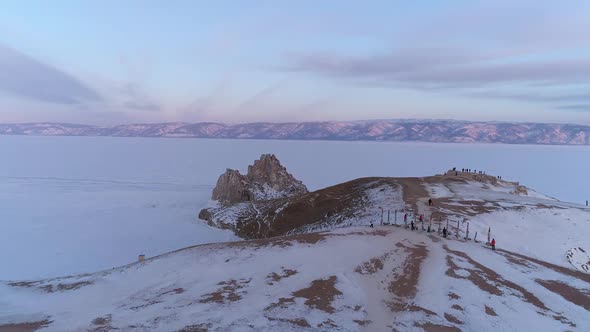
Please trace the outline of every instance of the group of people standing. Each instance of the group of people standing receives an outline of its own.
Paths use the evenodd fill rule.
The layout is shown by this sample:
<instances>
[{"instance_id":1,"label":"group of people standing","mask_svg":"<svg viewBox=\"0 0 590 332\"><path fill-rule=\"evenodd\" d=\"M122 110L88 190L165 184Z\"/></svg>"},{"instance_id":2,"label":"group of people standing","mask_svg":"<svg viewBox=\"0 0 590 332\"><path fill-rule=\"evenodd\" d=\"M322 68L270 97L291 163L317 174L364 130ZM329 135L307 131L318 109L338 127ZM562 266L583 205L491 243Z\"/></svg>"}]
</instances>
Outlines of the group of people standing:
<instances>
[{"instance_id":1,"label":"group of people standing","mask_svg":"<svg viewBox=\"0 0 590 332\"><path fill-rule=\"evenodd\" d=\"M470 173L475 174L484 175L487 173L484 171L478 171L475 169L466 168L462 168L461 171L463 173ZM455 172L455 176L459 176L459 172L456 167L452 167L454 168L451 170ZM498 178L500 178L499 176Z\"/></svg>"},{"instance_id":2,"label":"group of people standing","mask_svg":"<svg viewBox=\"0 0 590 332\"><path fill-rule=\"evenodd\" d=\"M486 175L485 171L478 171L474 169L467 168L463 168L461 171L464 173L471 173L484 175L485 173Z\"/></svg>"}]
</instances>

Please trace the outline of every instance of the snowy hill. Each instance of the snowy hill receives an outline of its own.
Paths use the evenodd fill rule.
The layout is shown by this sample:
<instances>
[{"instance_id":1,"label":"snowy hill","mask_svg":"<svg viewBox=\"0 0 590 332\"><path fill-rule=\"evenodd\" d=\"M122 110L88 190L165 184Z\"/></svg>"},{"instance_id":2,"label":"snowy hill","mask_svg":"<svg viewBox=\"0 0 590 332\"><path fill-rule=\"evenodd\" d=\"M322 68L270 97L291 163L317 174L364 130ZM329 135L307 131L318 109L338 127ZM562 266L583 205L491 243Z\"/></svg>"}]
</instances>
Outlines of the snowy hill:
<instances>
[{"instance_id":1,"label":"snowy hill","mask_svg":"<svg viewBox=\"0 0 590 332\"><path fill-rule=\"evenodd\" d=\"M123 267L94 274L31 282L2 282L0 286L1 304L0 329L42 327L41 331L226 331L230 330L249 331L423 331L447 330L452 331L530 330L541 331L572 330L587 331L590 327L589 313L590 309L590 276L508 251L493 251L472 241L452 240L393 226L379 226L374 229L366 227L351 227L327 232L232 243L204 245L184 249Z\"/></svg>"},{"instance_id":2,"label":"snowy hill","mask_svg":"<svg viewBox=\"0 0 590 332\"><path fill-rule=\"evenodd\" d=\"M470 143L547 144L590 145L590 126L565 124L476 122L441 120L367 120L365 121L338 121L283 123L253 123L230 125L226 124L206 122L190 124L185 123L128 124L109 127L53 123L0 124L0 135L88 136L149 137L233 138L238 139L263 139L367 141L408 141Z\"/></svg>"},{"instance_id":3,"label":"snowy hill","mask_svg":"<svg viewBox=\"0 0 590 332\"><path fill-rule=\"evenodd\" d=\"M484 174L450 171L444 174L421 178L364 178L293 197L241 203L210 209L210 224L226 228L252 240L201 245L179 250L125 266L96 273L42 280L0 280L0 331L333 331L562 331L586 331L590 329L590 275L587 271L590 227L590 208L549 198L521 185ZM498 248L494 251L485 243L489 228ZM439 228L448 226L450 236L443 238ZM414 220L418 230L412 231L405 226Z\"/></svg>"},{"instance_id":4,"label":"snowy hill","mask_svg":"<svg viewBox=\"0 0 590 332\"><path fill-rule=\"evenodd\" d=\"M590 234L590 211L587 207L559 201L536 192L517 183L500 180L493 176L462 172L449 172L441 175L421 178L363 178L294 197L264 201L239 203L229 206L218 206L207 209L201 215L210 225L232 230L242 238L265 238L271 236L295 234L327 230L340 227L387 223L402 225L405 214L408 225L414 219L420 228L419 217L423 216L425 229L430 225L434 229L448 227L452 234L464 238L469 226L469 237L474 238L476 231L479 241L487 241L487 232L506 248L559 265L572 267L565 254L576 246L588 251L590 242L585 234ZM429 198L433 200L432 206L427 205ZM575 257L580 257L585 253L579 252Z\"/></svg>"}]
</instances>

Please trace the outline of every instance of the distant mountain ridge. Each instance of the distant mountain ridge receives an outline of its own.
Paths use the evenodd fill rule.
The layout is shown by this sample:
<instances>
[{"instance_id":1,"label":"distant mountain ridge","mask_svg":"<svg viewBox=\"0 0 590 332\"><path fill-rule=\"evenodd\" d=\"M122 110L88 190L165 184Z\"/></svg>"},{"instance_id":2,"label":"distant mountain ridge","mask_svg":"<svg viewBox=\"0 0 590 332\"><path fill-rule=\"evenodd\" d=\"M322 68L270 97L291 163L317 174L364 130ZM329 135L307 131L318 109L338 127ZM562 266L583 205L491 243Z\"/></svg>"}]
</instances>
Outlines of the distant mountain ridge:
<instances>
[{"instance_id":1,"label":"distant mountain ridge","mask_svg":"<svg viewBox=\"0 0 590 332\"><path fill-rule=\"evenodd\" d=\"M590 125L535 123L481 122L446 120L364 120L359 121L294 122L286 123L250 123L233 125L209 122L195 123L173 123L131 124L111 126L100 126L59 123L36 123L0 124L0 135L82 136L145 137L175 137L198 138L302 140L374 141L412 141L450 143L489 143L579 145L590 145Z\"/></svg>"}]
</instances>

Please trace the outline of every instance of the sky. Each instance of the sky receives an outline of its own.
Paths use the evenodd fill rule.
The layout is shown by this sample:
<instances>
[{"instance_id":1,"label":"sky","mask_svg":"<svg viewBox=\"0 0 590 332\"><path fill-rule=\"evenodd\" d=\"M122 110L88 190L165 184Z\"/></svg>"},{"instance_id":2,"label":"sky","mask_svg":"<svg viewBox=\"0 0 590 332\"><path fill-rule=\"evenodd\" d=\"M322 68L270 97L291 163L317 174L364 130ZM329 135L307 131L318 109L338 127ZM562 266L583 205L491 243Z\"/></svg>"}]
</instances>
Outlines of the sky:
<instances>
[{"instance_id":1,"label":"sky","mask_svg":"<svg viewBox=\"0 0 590 332\"><path fill-rule=\"evenodd\" d=\"M503 1L435 1L330 1L226 1L136 0L14 1L4 0L0 6L0 122L63 122L105 125L131 123L215 121L227 123L383 119L442 119L552 122L590 124L590 1Z\"/></svg>"}]
</instances>

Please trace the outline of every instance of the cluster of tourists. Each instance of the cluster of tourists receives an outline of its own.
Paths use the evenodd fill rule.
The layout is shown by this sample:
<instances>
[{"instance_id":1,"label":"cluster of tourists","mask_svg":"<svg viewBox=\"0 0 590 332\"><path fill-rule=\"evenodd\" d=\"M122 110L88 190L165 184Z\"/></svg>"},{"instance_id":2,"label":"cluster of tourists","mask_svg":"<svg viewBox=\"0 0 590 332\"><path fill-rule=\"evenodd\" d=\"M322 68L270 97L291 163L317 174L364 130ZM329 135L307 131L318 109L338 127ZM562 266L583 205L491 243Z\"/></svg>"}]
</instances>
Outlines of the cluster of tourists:
<instances>
[{"instance_id":1,"label":"cluster of tourists","mask_svg":"<svg viewBox=\"0 0 590 332\"><path fill-rule=\"evenodd\" d=\"M435 231L431 229L430 222L429 224L426 229L425 229L424 224L424 215L420 214L417 221L421 223L423 232L425 230L430 233ZM418 230L418 228L416 224L415 223L415 218L410 221L410 229L411 231ZM494 237L490 242L489 235L489 231L488 233L488 240L492 250L495 250L495 246L496 242ZM443 227L442 232L443 237L445 238L449 235L449 231L447 227ZM403 217L404 223L407 228L407 223L408 215L407 213L404 213ZM432 201L433 200L429 199L429 205L432 205ZM369 227L374 228L373 223L371 223Z\"/></svg>"}]
</instances>

